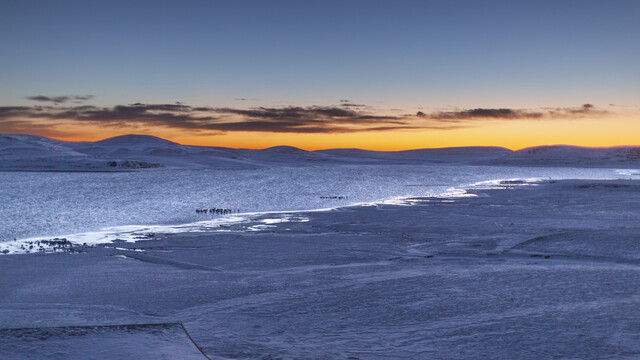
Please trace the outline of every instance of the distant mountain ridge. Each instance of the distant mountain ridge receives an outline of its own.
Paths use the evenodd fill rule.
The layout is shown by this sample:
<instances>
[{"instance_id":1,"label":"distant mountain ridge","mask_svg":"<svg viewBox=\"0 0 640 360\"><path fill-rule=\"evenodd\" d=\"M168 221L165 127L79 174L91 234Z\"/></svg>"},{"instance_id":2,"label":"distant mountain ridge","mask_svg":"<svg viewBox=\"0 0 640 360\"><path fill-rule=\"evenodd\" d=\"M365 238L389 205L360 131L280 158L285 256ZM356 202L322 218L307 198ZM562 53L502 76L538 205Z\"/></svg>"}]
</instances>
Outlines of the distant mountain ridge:
<instances>
[{"instance_id":1,"label":"distant mountain ridge","mask_svg":"<svg viewBox=\"0 0 640 360\"><path fill-rule=\"evenodd\" d=\"M515 151L499 147L466 147L432 148L398 151L377 151L358 149L333 149L308 151L290 146L277 146L260 150L184 145L149 135L124 135L93 142L66 142L33 135L13 134L0 134L0 171L118 171L139 169L177 168L188 169L211 168L255 168L277 166L305 166L323 164L413 164L417 165L436 164L535 166L621 167L640 166L640 146L630 146L603 148L590 148L562 145L533 147Z\"/></svg>"},{"instance_id":2,"label":"distant mountain ridge","mask_svg":"<svg viewBox=\"0 0 640 360\"><path fill-rule=\"evenodd\" d=\"M180 145L180 144L164 139L157 137L149 135L144 135L128 134L105 139L98 141L94 142L93 144L104 146L152 146L171 145Z\"/></svg>"},{"instance_id":3,"label":"distant mountain ridge","mask_svg":"<svg viewBox=\"0 0 640 360\"><path fill-rule=\"evenodd\" d=\"M506 165L527 165L550 166L610 166L630 164L640 165L640 146L627 146L595 148L564 145L554 145L552 146L539 146L522 149L511 153L504 157L494 160Z\"/></svg>"}]
</instances>

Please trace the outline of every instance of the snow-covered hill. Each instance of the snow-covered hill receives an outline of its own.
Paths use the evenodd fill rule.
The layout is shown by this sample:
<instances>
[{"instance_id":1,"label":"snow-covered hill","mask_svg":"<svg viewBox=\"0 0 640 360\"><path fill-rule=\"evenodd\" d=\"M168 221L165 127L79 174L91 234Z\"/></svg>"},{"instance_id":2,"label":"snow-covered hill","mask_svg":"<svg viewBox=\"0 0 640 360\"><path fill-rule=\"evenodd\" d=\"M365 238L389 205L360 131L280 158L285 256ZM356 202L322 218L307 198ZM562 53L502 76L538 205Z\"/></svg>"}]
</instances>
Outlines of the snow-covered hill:
<instances>
[{"instance_id":1,"label":"snow-covered hill","mask_svg":"<svg viewBox=\"0 0 640 360\"><path fill-rule=\"evenodd\" d=\"M542 146L526 148L505 155L505 156L489 161L493 164L506 165L554 166L612 166L640 166L640 147L625 146L621 147L595 148L582 147L562 145L555 145L553 146Z\"/></svg>"},{"instance_id":2,"label":"snow-covered hill","mask_svg":"<svg viewBox=\"0 0 640 360\"><path fill-rule=\"evenodd\" d=\"M94 142L72 143L68 145L77 151L100 159L112 159L135 160L170 168L208 168L212 167L223 168L234 168L251 166L241 162L242 157L233 149L214 147L187 146L156 137L145 135L125 135Z\"/></svg>"},{"instance_id":3,"label":"snow-covered hill","mask_svg":"<svg viewBox=\"0 0 640 360\"><path fill-rule=\"evenodd\" d=\"M492 160L511 153L512 151L508 149L500 147L453 147L451 148L419 149L393 152L363 150L359 149L333 149L316 151L316 153L320 153L346 161L351 161L362 162L366 161L373 162L388 161L401 163L405 162L410 163L420 162L431 163L473 163L484 161Z\"/></svg>"},{"instance_id":4,"label":"snow-covered hill","mask_svg":"<svg viewBox=\"0 0 640 360\"><path fill-rule=\"evenodd\" d=\"M74 150L68 143L42 137L29 135L0 134L0 170L70 170L79 169L92 170L101 168L107 166L96 161L93 157Z\"/></svg>"},{"instance_id":5,"label":"snow-covered hill","mask_svg":"<svg viewBox=\"0 0 640 360\"><path fill-rule=\"evenodd\" d=\"M476 164L486 165L611 167L640 166L640 147L589 148L570 146L543 146L514 151L499 147L462 147L412 150L391 152L356 149L335 149L308 151L289 146L278 146L260 150L183 145L153 136L143 135L125 135L94 142L65 142L37 136L16 134L0 134L0 171L119 171L135 169L172 168L194 169L203 168L250 168L280 166L302 166L324 164Z\"/></svg>"},{"instance_id":6,"label":"snow-covered hill","mask_svg":"<svg viewBox=\"0 0 640 360\"><path fill-rule=\"evenodd\" d=\"M321 153L317 152L303 150L292 146L277 146L259 150L245 149L240 150L244 156L254 162L262 164L302 165L307 164L313 164L331 162L336 162L336 159Z\"/></svg>"},{"instance_id":7,"label":"snow-covered hill","mask_svg":"<svg viewBox=\"0 0 640 360\"><path fill-rule=\"evenodd\" d=\"M39 136L18 134L0 134L0 157L7 159L18 159L48 157L87 157L85 155L75 151L63 142Z\"/></svg>"}]
</instances>

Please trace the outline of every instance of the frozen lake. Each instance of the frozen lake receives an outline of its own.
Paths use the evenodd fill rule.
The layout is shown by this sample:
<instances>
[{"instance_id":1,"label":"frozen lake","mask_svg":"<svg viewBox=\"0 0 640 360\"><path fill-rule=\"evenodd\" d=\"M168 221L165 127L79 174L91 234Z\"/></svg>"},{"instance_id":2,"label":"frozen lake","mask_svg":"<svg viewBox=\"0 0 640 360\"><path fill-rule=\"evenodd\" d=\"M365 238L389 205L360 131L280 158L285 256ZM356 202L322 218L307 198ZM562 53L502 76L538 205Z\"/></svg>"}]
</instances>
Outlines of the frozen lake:
<instances>
[{"instance_id":1,"label":"frozen lake","mask_svg":"<svg viewBox=\"0 0 640 360\"><path fill-rule=\"evenodd\" d=\"M139 226L184 224L222 218L215 214L197 214L194 209L225 208L239 210L243 213L321 209L414 196L438 195L479 182L500 179L606 179L638 177L637 173L613 169L455 166L375 165L283 167L252 170L168 170L110 173L88 172L0 172L0 202L2 209L0 216L0 241L37 237L61 236L127 225Z\"/></svg>"},{"instance_id":2,"label":"frozen lake","mask_svg":"<svg viewBox=\"0 0 640 360\"><path fill-rule=\"evenodd\" d=\"M142 359L199 357L186 334L212 359L343 359L347 360L431 359L637 359L640 355L640 242L640 180L543 180L530 187L506 185L499 189L474 188L475 197L430 197L408 200L412 206L393 204L346 207L325 211L257 215L252 224L270 220L268 231L246 231L247 223L232 224L227 231L172 233L133 243L75 246L75 251L0 256L0 354L13 359L125 358ZM274 222L278 217L306 217L304 222Z\"/></svg>"}]
</instances>

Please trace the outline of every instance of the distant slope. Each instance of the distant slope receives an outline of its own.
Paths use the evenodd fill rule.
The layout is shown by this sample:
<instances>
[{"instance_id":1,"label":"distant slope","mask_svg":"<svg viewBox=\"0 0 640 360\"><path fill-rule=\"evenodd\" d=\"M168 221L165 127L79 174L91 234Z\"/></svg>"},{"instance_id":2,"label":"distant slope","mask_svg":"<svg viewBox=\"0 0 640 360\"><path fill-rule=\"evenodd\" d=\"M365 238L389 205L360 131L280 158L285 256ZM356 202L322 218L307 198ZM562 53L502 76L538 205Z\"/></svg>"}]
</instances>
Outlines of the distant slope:
<instances>
[{"instance_id":1,"label":"distant slope","mask_svg":"<svg viewBox=\"0 0 640 360\"><path fill-rule=\"evenodd\" d=\"M0 171L117 171L141 169L174 168L178 169L227 168L253 168L279 166L304 166L324 164L453 164L485 165L609 167L640 166L640 147L588 148L569 146L543 146L514 151L499 147L463 147L409 150L392 152L355 149L335 149L308 151L289 146L278 146L260 150L183 145L153 136L143 135L125 135L94 142L65 142L32 135L0 134Z\"/></svg>"},{"instance_id":2,"label":"distant slope","mask_svg":"<svg viewBox=\"0 0 640 360\"><path fill-rule=\"evenodd\" d=\"M32 135L12 134L0 134L0 170L9 171L111 171L147 168L160 168L161 164L140 161L133 158L124 158L114 157L101 153L96 155L81 150L84 146L90 146L94 143L78 143L66 142Z\"/></svg>"},{"instance_id":3,"label":"distant slope","mask_svg":"<svg viewBox=\"0 0 640 360\"><path fill-rule=\"evenodd\" d=\"M599 148L593 148L562 145L555 145L553 146L541 146L522 149L490 161L491 164L500 165L555 166L569 166L588 167L593 166L604 167L627 166L640 166L640 147L627 146L621 147Z\"/></svg>"},{"instance_id":4,"label":"distant slope","mask_svg":"<svg viewBox=\"0 0 640 360\"><path fill-rule=\"evenodd\" d=\"M32 135L12 134L0 134L0 157L7 159L20 159L46 157L86 157L86 155L77 152L66 146L64 142L47 138Z\"/></svg>"},{"instance_id":5,"label":"distant slope","mask_svg":"<svg viewBox=\"0 0 640 360\"><path fill-rule=\"evenodd\" d=\"M303 165L306 164L336 162L336 160L322 153L303 150L292 146L276 146L265 149L258 150L244 149L241 150L244 155L245 156L253 161L261 163L270 164Z\"/></svg>"},{"instance_id":6,"label":"distant slope","mask_svg":"<svg viewBox=\"0 0 640 360\"><path fill-rule=\"evenodd\" d=\"M92 158L85 154L78 152L67 146L65 142L55 140L37 136L16 134L0 134L0 170L63 170L84 169L94 169L98 167L105 167L105 164L96 164Z\"/></svg>"},{"instance_id":7,"label":"distant slope","mask_svg":"<svg viewBox=\"0 0 640 360\"><path fill-rule=\"evenodd\" d=\"M145 147L159 146L176 145L180 146L180 144L164 139L158 137L147 135L128 134L128 135L117 136L94 142L93 144L99 146L112 147L121 146L119 147L125 146L131 148L136 147L147 148Z\"/></svg>"},{"instance_id":8,"label":"distant slope","mask_svg":"<svg viewBox=\"0 0 640 360\"><path fill-rule=\"evenodd\" d=\"M347 161L361 161L378 162L382 161L387 162L424 163L465 163L470 164L494 159L511 153L512 151L508 149L499 147L455 147L449 148L420 149L390 152L355 149L337 149L321 150L317 152Z\"/></svg>"},{"instance_id":9,"label":"distant slope","mask_svg":"<svg viewBox=\"0 0 640 360\"><path fill-rule=\"evenodd\" d=\"M158 164L168 168L186 168L190 169L205 168L244 168L256 166L245 159L236 149L217 147L189 146L180 144L156 137L147 135L124 135L90 143L70 143L72 147L79 152L102 158L125 159L132 159L149 163Z\"/></svg>"}]
</instances>

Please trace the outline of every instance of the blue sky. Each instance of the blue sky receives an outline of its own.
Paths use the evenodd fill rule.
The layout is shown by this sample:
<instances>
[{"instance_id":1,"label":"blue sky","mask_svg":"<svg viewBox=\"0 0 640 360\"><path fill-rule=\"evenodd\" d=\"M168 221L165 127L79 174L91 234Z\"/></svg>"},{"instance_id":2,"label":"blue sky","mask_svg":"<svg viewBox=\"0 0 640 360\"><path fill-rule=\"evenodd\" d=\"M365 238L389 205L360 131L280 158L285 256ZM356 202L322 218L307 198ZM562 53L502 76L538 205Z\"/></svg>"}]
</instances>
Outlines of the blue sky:
<instances>
[{"instance_id":1,"label":"blue sky","mask_svg":"<svg viewBox=\"0 0 640 360\"><path fill-rule=\"evenodd\" d=\"M640 129L640 0L594 1L587 0L523 1L172 1L14 1L0 0L0 132L28 133L73 140L84 140L134 132L151 134L189 143L255 147L285 144L309 148L360 147L387 149L463 145L499 145L514 148L543 144L563 143L596 146L638 143Z\"/></svg>"},{"instance_id":2,"label":"blue sky","mask_svg":"<svg viewBox=\"0 0 640 360\"><path fill-rule=\"evenodd\" d=\"M4 1L0 7L0 41L4 47L0 65L4 72L0 80L0 94L5 104L24 102L23 96L40 95L94 94L96 102L107 104L134 102L184 102L225 106L235 104L234 98L246 98L256 104L330 104L344 98L388 107L441 106L560 106L592 102L637 104L640 87L640 1L570 1L252 1Z\"/></svg>"}]
</instances>

